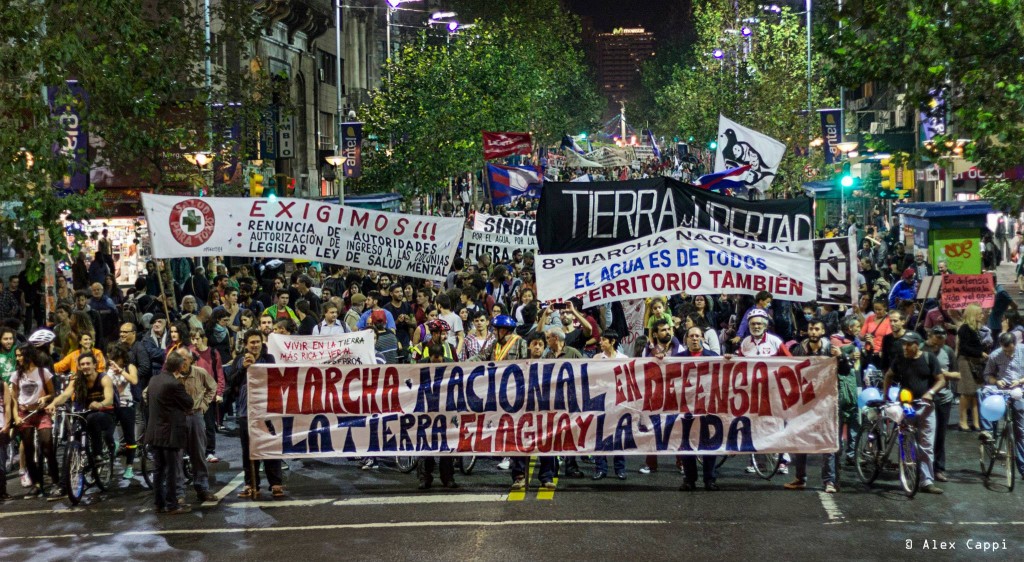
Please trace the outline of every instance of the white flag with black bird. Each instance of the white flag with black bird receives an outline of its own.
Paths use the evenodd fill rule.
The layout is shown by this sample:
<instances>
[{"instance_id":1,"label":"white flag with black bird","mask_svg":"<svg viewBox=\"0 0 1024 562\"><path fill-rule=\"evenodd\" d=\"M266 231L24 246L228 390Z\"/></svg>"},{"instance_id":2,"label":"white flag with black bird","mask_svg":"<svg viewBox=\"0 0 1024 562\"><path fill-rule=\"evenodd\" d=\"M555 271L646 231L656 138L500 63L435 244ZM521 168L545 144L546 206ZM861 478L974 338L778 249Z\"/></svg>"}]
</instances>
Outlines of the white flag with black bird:
<instances>
[{"instance_id":1,"label":"white flag with black bird","mask_svg":"<svg viewBox=\"0 0 1024 562\"><path fill-rule=\"evenodd\" d=\"M785 152L785 144L759 132L745 127L720 114L717 142L718 146L714 170L718 172L749 165L749 169L742 175L732 179L746 185L748 190L755 189L763 193L769 188Z\"/></svg>"}]
</instances>

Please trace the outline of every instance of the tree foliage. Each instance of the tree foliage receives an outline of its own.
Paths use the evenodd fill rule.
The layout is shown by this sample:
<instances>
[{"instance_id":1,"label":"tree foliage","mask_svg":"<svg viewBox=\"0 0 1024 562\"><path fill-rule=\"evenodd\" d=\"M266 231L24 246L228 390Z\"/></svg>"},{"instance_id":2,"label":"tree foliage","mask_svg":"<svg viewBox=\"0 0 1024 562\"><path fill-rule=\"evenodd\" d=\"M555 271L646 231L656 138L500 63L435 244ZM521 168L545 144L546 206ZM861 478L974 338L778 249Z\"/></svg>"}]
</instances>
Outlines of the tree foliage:
<instances>
[{"instance_id":1,"label":"tree foliage","mask_svg":"<svg viewBox=\"0 0 1024 562\"><path fill-rule=\"evenodd\" d=\"M568 131L583 130L594 123L603 104L583 64L578 44L578 22L550 0L531 0L508 9L486 12L496 20L477 20L474 27L451 37L451 42L424 34L416 44L407 45L385 71L384 83L364 110L367 134L377 137L377 146L367 150L363 177L351 187L358 192L399 190L407 195L447 185L448 178L483 168L481 131L530 131L541 145L555 143Z\"/></svg>"},{"instance_id":2,"label":"tree foliage","mask_svg":"<svg viewBox=\"0 0 1024 562\"><path fill-rule=\"evenodd\" d=\"M692 135L703 146L717 136L719 113L787 144L787 151L771 189L776 192L797 192L803 182L813 177L822 160L820 152L808 160L806 152L809 141L820 134L817 113L808 114L806 35L800 16L783 7L781 14L768 14L757 10L757 3L714 0L695 9L695 27L697 38L689 57L683 59L675 68L671 79L656 95L660 113L666 121L662 124L685 139ZM834 100L825 94L824 78L819 71L818 55L812 58L812 108L830 107ZM753 30L749 37L744 37L740 30L745 24ZM721 58L714 58L715 50L721 50ZM758 18L756 24L747 18Z\"/></svg>"},{"instance_id":3,"label":"tree foliage","mask_svg":"<svg viewBox=\"0 0 1024 562\"><path fill-rule=\"evenodd\" d=\"M52 187L71 172L92 173L100 181L116 176L127 187L190 189L209 178L183 159L185 153L201 151L220 153L223 159L237 150L237 135L221 134L232 129L225 122L243 130L257 120L272 95L272 82L263 70L242 74L238 69L260 28L249 1L227 0L216 3L211 18L222 23L218 37L228 64L213 67L209 86L205 80L206 42L202 3L146 0L102 0L54 2L10 0L0 10L0 93L0 195L9 213L0 222L0 233L26 253L32 273L38 274L38 256L35 252L39 229L48 231L54 257L67 256L62 217L72 221L103 215L96 190L65 195ZM76 167L72 155L52 149L64 144L66 134L50 106L73 106L90 138L90 148ZM76 79L85 97L72 96L66 81ZM33 166L28 167L25 154L31 154Z\"/></svg>"},{"instance_id":4,"label":"tree foliage","mask_svg":"<svg viewBox=\"0 0 1024 562\"><path fill-rule=\"evenodd\" d=\"M1024 162L1024 65L1021 58L1024 53L1024 3L1020 0L954 0L936 1L900 0L858 0L843 3L842 11L826 2L825 11L831 25L822 27L816 41L827 56L827 68L840 84L855 87L873 81L888 83L902 89L912 107L947 119L949 135L936 138L939 148L957 138L971 139L964 155L991 176ZM994 184L992 193L997 194L1002 188ZM936 156L950 156L940 150Z\"/></svg>"}]
</instances>

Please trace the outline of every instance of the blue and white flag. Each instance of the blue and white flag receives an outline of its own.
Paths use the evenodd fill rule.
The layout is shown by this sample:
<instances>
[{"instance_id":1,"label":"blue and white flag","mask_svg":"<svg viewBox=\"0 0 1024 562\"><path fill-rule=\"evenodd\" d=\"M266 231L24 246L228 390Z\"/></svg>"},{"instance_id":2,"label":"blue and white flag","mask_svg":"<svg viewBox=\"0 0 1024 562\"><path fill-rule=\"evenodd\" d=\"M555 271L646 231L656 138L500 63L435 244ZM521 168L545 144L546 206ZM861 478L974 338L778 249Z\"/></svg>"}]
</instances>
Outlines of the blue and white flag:
<instances>
[{"instance_id":1,"label":"blue and white flag","mask_svg":"<svg viewBox=\"0 0 1024 562\"><path fill-rule=\"evenodd\" d=\"M652 132L649 128L646 132L649 141L652 147L655 157L659 160L661 160L662 156L656 140Z\"/></svg>"},{"instance_id":2,"label":"blue and white flag","mask_svg":"<svg viewBox=\"0 0 1024 562\"><path fill-rule=\"evenodd\" d=\"M505 205L510 204L516 199L520 197L540 198L543 181L543 177L537 168L530 166L517 167L488 164L487 170L492 201L493 205Z\"/></svg>"},{"instance_id":3,"label":"blue and white flag","mask_svg":"<svg viewBox=\"0 0 1024 562\"><path fill-rule=\"evenodd\" d=\"M586 153L579 145L574 138L568 135L564 135L561 143L560 148L567 148L581 155Z\"/></svg>"}]
</instances>

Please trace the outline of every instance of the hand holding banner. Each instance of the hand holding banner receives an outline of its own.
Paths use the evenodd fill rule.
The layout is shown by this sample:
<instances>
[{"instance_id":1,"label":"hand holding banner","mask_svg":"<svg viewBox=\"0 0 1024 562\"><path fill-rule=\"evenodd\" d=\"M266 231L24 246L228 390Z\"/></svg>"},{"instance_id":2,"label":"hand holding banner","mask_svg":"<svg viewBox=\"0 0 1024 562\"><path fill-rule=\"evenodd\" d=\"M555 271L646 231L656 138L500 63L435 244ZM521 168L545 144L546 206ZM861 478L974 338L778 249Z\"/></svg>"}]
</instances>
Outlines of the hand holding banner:
<instances>
[{"instance_id":1,"label":"hand holding banner","mask_svg":"<svg viewBox=\"0 0 1024 562\"><path fill-rule=\"evenodd\" d=\"M376 364L376 355L372 330L361 331L334 335L314 336L295 336L272 333L267 339L268 353L272 355L278 363L287 364L339 364L343 365L362 364Z\"/></svg>"},{"instance_id":2,"label":"hand holding banner","mask_svg":"<svg viewBox=\"0 0 1024 562\"><path fill-rule=\"evenodd\" d=\"M983 308L991 308L994 304L995 291L993 275L989 274L971 275L951 275L942 275L941 296L941 302L943 310L963 310L970 304L978 304Z\"/></svg>"}]
</instances>

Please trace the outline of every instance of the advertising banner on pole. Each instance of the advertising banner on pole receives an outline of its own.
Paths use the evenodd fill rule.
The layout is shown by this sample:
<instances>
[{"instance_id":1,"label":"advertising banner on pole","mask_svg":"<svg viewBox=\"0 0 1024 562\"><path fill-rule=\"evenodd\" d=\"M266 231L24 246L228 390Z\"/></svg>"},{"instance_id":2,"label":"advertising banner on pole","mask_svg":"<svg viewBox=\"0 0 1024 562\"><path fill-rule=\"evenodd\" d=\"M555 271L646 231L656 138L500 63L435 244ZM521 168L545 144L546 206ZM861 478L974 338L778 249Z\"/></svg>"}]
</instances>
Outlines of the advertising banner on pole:
<instances>
[{"instance_id":1,"label":"advertising banner on pole","mask_svg":"<svg viewBox=\"0 0 1024 562\"><path fill-rule=\"evenodd\" d=\"M442 281L450 270L463 228L463 219L400 214L292 198L202 198L141 194L152 243L152 256L159 259L167 258L205 256L277 257L333 263L394 274Z\"/></svg>"},{"instance_id":2,"label":"advertising banner on pole","mask_svg":"<svg viewBox=\"0 0 1024 562\"><path fill-rule=\"evenodd\" d=\"M838 448L838 389L835 358L707 358L522 361L518 362L351 366L257 364L248 369L248 429L252 459L332 457L379 455L427 456L486 455L498 456L619 454L626 455L750 454L759 452L826 453Z\"/></svg>"}]
</instances>

